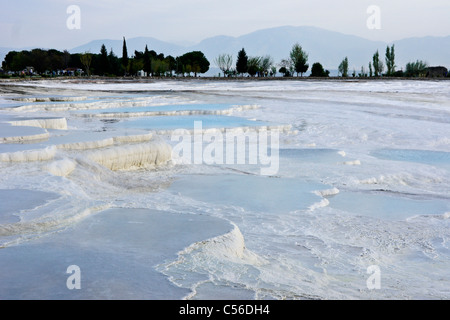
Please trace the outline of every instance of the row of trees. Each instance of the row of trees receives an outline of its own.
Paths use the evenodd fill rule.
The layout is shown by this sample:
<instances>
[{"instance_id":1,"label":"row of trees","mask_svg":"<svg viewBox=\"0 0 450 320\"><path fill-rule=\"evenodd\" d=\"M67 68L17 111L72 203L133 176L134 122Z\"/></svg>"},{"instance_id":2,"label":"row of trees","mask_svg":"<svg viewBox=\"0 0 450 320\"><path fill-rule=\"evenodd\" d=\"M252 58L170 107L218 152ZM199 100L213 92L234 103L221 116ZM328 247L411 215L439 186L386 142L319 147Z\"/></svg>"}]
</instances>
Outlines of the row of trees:
<instances>
[{"instance_id":1,"label":"row of trees","mask_svg":"<svg viewBox=\"0 0 450 320\"><path fill-rule=\"evenodd\" d=\"M81 54L71 54L66 50L62 52L52 49L50 50L34 49L30 51L19 51L21 52L13 51L8 52L2 63L2 68L7 71L20 71L25 69L29 66L33 66L36 72L41 73L45 72L47 70L59 70L68 68L69 64L75 68L83 66L80 59Z\"/></svg>"},{"instance_id":2,"label":"row of trees","mask_svg":"<svg viewBox=\"0 0 450 320\"><path fill-rule=\"evenodd\" d=\"M420 60L407 63L405 70L396 70L397 66L395 60L395 46L393 45L386 48L385 56L383 61L378 50L374 54L370 62L367 70L363 65L358 75L354 69L351 76L368 77L378 77L382 76L395 77L421 77L426 76L428 68L428 64ZM229 76L242 75L246 73L250 76L274 76L277 72L277 67L270 56L256 56L248 57L244 48L238 52L235 68L233 68L233 57L228 54L221 54L214 61L225 76ZM308 55L297 42L293 46L287 59L282 59L278 66L278 72L284 76L289 77L294 75L301 76L308 71L309 67L308 60ZM328 77L330 73L328 70L324 70L323 66L318 61L311 66L311 77ZM345 57L338 67L338 76L345 77L349 77L349 62L348 57Z\"/></svg>"},{"instance_id":3,"label":"row of trees","mask_svg":"<svg viewBox=\"0 0 450 320\"><path fill-rule=\"evenodd\" d=\"M146 46L144 51L135 51L133 56L129 57L125 37L123 41L122 58L116 56L112 49L108 52L104 44L102 45L99 54L95 54L88 52L83 53L71 54L66 50L62 52L53 49L49 50L38 49L34 49L30 51L11 51L6 55L1 67L6 71L21 71L26 69L31 65L34 69L35 73L42 74L46 73L54 74L59 71L70 69L74 70L81 69L88 75L94 74L102 76L112 76L135 75L142 70L148 75L154 76L173 75L173 72L184 75L193 73L196 77L198 73L204 73L208 71L210 64L202 52L198 51L189 52L179 57L165 56L161 53L157 53Z\"/></svg>"},{"instance_id":4,"label":"row of trees","mask_svg":"<svg viewBox=\"0 0 450 320\"><path fill-rule=\"evenodd\" d=\"M361 67L361 71L359 74L360 77L366 77L368 76L373 77L377 77L381 76L383 72L385 67L383 62L380 57L378 49L373 56L371 62L369 62L369 75L364 66ZM392 47L387 46L386 50L385 59L387 69L386 76L392 76L396 75L395 54L395 48L393 44ZM343 77L349 77L349 66L348 57L345 57L340 64L338 68L339 75ZM354 70L352 75L356 77L356 71Z\"/></svg>"},{"instance_id":5,"label":"row of trees","mask_svg":"<svg viewBox=\"0 0 450 320\"><path fill-rule=\"evenodd\" d=\"M363 65L358 75L360 77L378 77L384 75L390 77L422 77L426 75L428 67L427 63L420 60L413 62L406 63L405 71L401 70L396 70L397 66L395 62L395 47L393 44L391 47L387 46L385 54L384 64L377 49L368 65L368 71ZM338 68L339 75L342 77L349 77L349 64L348 57L345 57L340 64ZM352 76L356 78L356 70L353 70Z\"/></svg>"},{"instance_id":6,"label":"row of trees","mask_svg":"<svg viewBox=\"0 0 450 320\"><path fill-rule=\"evenodd\" d=\"M274 76L277 72L277 68L272 57L268 56L248 56L244 48L238 52L235 68L233 68L233 57L229 54L221 54L215 59L215 63L225 76L243 75L247 74L252 77L257 76L263 77L270 76ZM291 76L295 73L302 76L309 68L308 59L308 55L297 42L292 48L290 52L289 58L282 60L278 66L279 67L278 71L285 76ZM316 67L311 71L317 76L327 76L329 72L324 71L320 63L315 63Z\"/></svg>"},{"instance_id":7,"label":"row of trees","mask_svg":"<svg viewBox=\"0 0 450 320\"><path fill-rule=\"evenodd\" d=\"M158 53L145 47L144 51L134 51L134 55L129 57L125 38L123 38L122 58L115 55L112 49L108 52L106 47L102 44L99 55L87 52L83 53L71 54L66 50L62 52L53 49L49 50L36 49L18 52L12 51L7 54L2 64L3 69L7 71L21 71L32 65L36 73L54 73L58 70L65 70L69 68L78 70L83 69L87 75L114 76L131 75L158 76L187 75L203 73L209 71L210 63L201 51L192 51L178 57L166 56L162 53ZM277 71L286 77L301 76L309 70L308 55L298 43L295 43L289 53L289 57L276 64L271 56L248 56L244 48L238 52L235 65L231 54L221 54L214 61L218 68L228 77L247 74L252 77L257 76L262 77L275 76ZM405 70L396 71L395 54L395 46L387 46L383 62L377 49L368 65L368 71L363 65L358 76L363 77L395 76L399 77L404 76L410 77L425 76L428 66L425 62L419 60L407 64ZM320 62L315 62L311 68L311 77L328 77L330 72L324 69ZM338 67L338 76L349 77L349 60L346 56ZM356 70L353 69L352 77L357 77Z\"/></svg>"},{"instance_id":8,"label":"row of trees","mask_svg":"<svg viewBox=\"0 0 450 320\"><path fill-rule=\"evenodd\" d=\"M145 76L171 76L175 73L179 75L188 75L192 73L196 76L209 70L210 63L201 51L192 51L178 57L169 56L149 50L147 45L144 51L134 51L134 55L129 57L125 38L123 38L122 58L117 57L113 50L108 51L105 45L101 46L99 55L89 52L73 54L66 51L35 49L28 51L12 51L7 54L2 64L4 71L21 71L32 65L36 74L54 74L59 71L70 69L82 70L88 75L93 74L103 76L137 75L141 70ZM277 69L272 56L248 56L244 48L238 52L237 60L234 67L233 62L233 57L228 54L219 55L214 61L226 76L232 76L248 74L250 76L274 76L278 71L285 76L291 76L295 73L302 76L309 69L308 60L308 55L299 44L294 44L288 59L283 59ZM317 64L316 68L312 68L312 72L319 76L325 76L329 74L323 70L321 65Z\"/></svg>"},{"instance_id":9,"label":"row of trees","mask_svg":"<svg viewBox=\"0 0 450 320\"><path fill-rule=\"evenodd\" d=\"M276 68L274 71L274 64L273 59L269 56L265 56L261 57L259 56L249 57L244 48L238 52L235 68L233 68L233 57L229 54L222 54L217 57L214 61L217 67L222 71L225 76L232 76L248 74L251 76L259 75L262 76L274 75L276 72Z\"/></svg>"}]
</instances>

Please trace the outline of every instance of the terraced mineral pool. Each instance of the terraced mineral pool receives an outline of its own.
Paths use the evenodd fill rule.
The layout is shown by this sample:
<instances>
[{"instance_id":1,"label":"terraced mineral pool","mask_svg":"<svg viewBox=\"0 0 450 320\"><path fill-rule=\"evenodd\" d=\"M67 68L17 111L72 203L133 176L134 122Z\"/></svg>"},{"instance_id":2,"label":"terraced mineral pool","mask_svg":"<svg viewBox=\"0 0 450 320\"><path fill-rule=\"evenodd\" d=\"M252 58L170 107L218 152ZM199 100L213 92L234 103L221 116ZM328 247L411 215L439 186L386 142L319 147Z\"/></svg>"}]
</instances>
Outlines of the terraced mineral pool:
<instances>
[{"instance_id":1,"label":"terraced mineral pool","mask_svg":"<svg viewBox=\"0 0 450 320\"><path fill-rule=\"evenodd\" d=\"M380 190L366 193L360 192L341 192L330 199L330 207L361 216L369 216L378 219L402 220L419 215L440 215L450 211L450 203L445 199L433 198L429 197L395 193Z\"/></svg>"},{"instance_id":2,"label":"terraced mineral pool","mask_svg":"<svg viewBox=\"0 0 450 320\"><path fill-rule=\"evenodd\" d=\"M222 112L231 111L237 108L248 108L250 107L257 108L252 106L241 106L225 104L183 104L181 105L174 105L152 106L123 107L117 108L99 109L95 109L79 111L75 111L74 114L78 114L94 116L100 116L105 114L113 116L129 115L146 113L150 115L159 113L170 112L183 112L187 113L195 111L198 112Z\"/></svg>"},{"instance_id":3,"label":"terraced mineral pool","mask_svg":"<svg viewBox=\"0 0 450 320\"><path fill-rule=\"evenodd\" d=\"M238 206L261 214L265 212L273 214L281 214L301 210L305 210L320 205L323 199L320 195L315 194L314 191L321 190L325 190L332 187L320 183L309 181L303 181L299 179L265 177L253 175L231 174L220 176L205 176L199 175L194 178L189 176L178 179L171 185L170 191L185 195L198 200L216 204ZM208 194L206 190L221 190L212 194ZM196 183L192 183L193 179Z\"/></svg>"},{"instance_id":4,"label":"terraced mineral pool","mask_svg":"<svg viewBox=\"0 0 450 320\"><path fill-rule=\"evenodd\" d=\"M169 81L113 83L43 81L39 94L71 94L66 98L29 98L38 88L26 92L21 86L11 94L24 91L23 99L0 102L24 107L0 111L0 138L8 142L0 145L7 155L0 163L0 279L0 298L65 299L132 298L195 299L449 299L450 276L450 187L448 117L450 110L448 84L440 81L265 81ZM267 129L286 123L293 127L293 134L281 134L270 149L259 144L257 161L238 163L238 151L221 163L214 161L221 151L228 156L225 140L189 139L173 140L167 136L174 129L194 129L197 120L203 128L238 128L247 127ZM18 115L47 120L45 128L13 127L8 121ZM80 266L83 290L68 290L66 269L72 265ZM179 147L185 141L192 149L193 162L175 160L169 146ZM243 101L262 107L257 110L212 115ZM381 273L381 287L374 290L368 286L371 266L378 266ZM168 116L124 114L129 111L170 110L176 114ZM48 126L54 116L68 120L68 130L56 130L56 124ZM270 168L280 169L269 175L262 174L268 163L261 158L270 159ZM139 137L121 138L123 134L137 131ZM60 144L75 145L77 149L60 148ZM191 113L193 107L210 114ZM251 130L232 129L238 134ZM92 114L89 119L77 114ZM250 147L244 155L250 159ZM203 161L196 163L198 153Z\"/></svg>"},{"instance_id":5,"label":"terraced mineral pool","mask_svg":"<svg viewBox=\"0 0 450 320\"><path fill-rule=\"evenodd\" d=\"M195 116L159 116L127 120L112 124L114 126L129 128L153 130L171 130L182 129L193 130L195 122L201 122L201 126L203 129L218 128L253 127L264 126L269 126L274 125L269 123L260 121L254 121L243 118L231 116L203 115L197 115Z\"/></svg>"},{"instance_id":6,"label":"terraced mineral pool","mask_svg":"<svg viewBox=\"0 0 450 320\"><path fill-rule=\"evenodd\" d=\"M375 151L371 153L375 157L386 160L400 161L413 162L417 163L426 164L450 170L450 152L438 151L423 150L411 149L381 149Z\"/></svg>"},{"instance_id":7,"label":"terraced mineral pool","mask_svg":"<svg viewBox=\"0 0 450 320\"><path fill-rule=\"evenodd\" d=\"M0 196L3 199L9 199L9 201L0 201L0 224L5 224L12 223L20 221L18 214L25 211L33 209L40 206L44 206L46 203L61 196L55 193L45 192L33 190L19 189L0 189Z\"/></svg>"}]
</instances>

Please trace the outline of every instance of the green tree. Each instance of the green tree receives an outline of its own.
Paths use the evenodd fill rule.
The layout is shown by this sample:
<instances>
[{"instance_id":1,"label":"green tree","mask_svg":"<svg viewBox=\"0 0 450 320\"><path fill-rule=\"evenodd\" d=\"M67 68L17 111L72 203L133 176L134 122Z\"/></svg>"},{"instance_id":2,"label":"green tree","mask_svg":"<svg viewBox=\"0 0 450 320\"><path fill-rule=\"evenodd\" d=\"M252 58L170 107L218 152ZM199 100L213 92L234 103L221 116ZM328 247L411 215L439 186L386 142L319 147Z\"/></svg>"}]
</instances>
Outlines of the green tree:
<instances>
[{"instance_id":1,"label":"green tree","mask_svg":"<svg viewBox=\"0 0 450 320\"><path fill-rule=\"evenodd\" d=\"M308 59L308 55L297 42L292 48L290 55L294 68L294 69L298 76L299 72L300 73L302 77L304 72L305 73L308 69L310 64L307 64Z\"/></svg>"},{"instance_id":2,"label":"green tree","mask_svg":"<svg viewBox=\"0 0 450 320\"><path fill-rule=\"evenodd\" d=\"M152 66L153 74L157 76L164 76L165 74L165 73L169 71L169 64L166 60L154 59L153 58L151 65L152 63Z\"/></svg>"},{"instance_id":3,"label":"green tree","mask_svg":"<svg viewBox=\"0 0 450 320\"><path fill-rule=\"evenodd\" d=\"M140 51L135 50L134 54L134 58L133 56L132 59L141 60L143 59L144 55L144 53Z\"/></svg>"},{"instance_id":4,"label":"green tree","mask_svg":"<svg viewBox=\"0 0 450 320\"><path fill-rule=\"evenodd\" d=\"M226 76L231 72L231 68L233 63L233 59L231 55L227 54L220 54L214 61L217 67L223 72L224 76Z\"/></svg>"},{"instance_id":5,"label":"green tree","mask_svg":"<svg viewBox=\"0 0 450 320\"><path fill-rule=\"evenodd\" d=\"M173 56L169 55L170 56L165 57L164 61L167 65L168 66L168 70L167 70L170 74L170 76L172 76L172 72L175 71L176 71L176 60Z\"/></svg>"},{"instance_id":6,"label":"green tree","mask_svg":"<svg viewBox=\"0 0 450 320\"><path fill-rule=\"evenodd\" d=\"M380 59L378 49L375 54L373 56L373 63L374 73L375 77L381 76L384 69L384 67L383 63Z\"/></svg>"},{"instance_id":7,"label":"green tree","mask_svg":"<svg viewBox=\"0 0 450 320\"><path fill-rule=\"evenodd\" d=\"M123 43L122 54L122 58L121 62L124 69L124 71L125 75L126 75L128 67L129 61L127 49L125 37L123 37Z\"/></svg>"},{"instance_id":8,"label":"green tree","mask_svg":"<svg viewBox=\"0 0 450 320\"><path fill-rule=\"evenodd\" d=\"M187 53L182 56L181 56L179 61L183 67L184 68L183 73L185 72L189 73L194 72L194 75L196 78L198 73L204 73L208 71L209 69L210 63L205 56L201 51L193 51Z\"/></svg>"},{"instance_id":9,"label":"green tree","mask_svg":"<svg viewBox=\"0 0 450 320\"><path fill-rule=\"evenodd\" d=\"M378 77L379 73L378 72L379 66L378 68L379 64L379 54L377 50L376 52L373 56L372 62L373 60L374 76L377 77Z\"/></svg>"},{"instance_id":10,"label":"green tree","mask_svg":"<svg viewBox=\"0 0 450 320\"><path fill-rule=\"evenodd\" d=\"M138 60L135 55L135 57L131 59L130 58L129 68L130 74L135 75L141 70L143 70L144 64L143 59L141 56Z\"/></svg>"},{"instance_id":11,"label":"green tree","mask_svg":"<svg viewBox=\"0 0 450 320\"><path fill-rule=\"evenodd\" d=\"M288 77L290 76L290 72L289 71L286 67L282 66L281 66L278 71L283 74L284 77Z\"/></svg>"},{"instance_id":12,"label":"green tree","mask_svg":"<svg viewBox=\"0 0 450 320\"><path fill-rule=\"evenodd\" d=\"M348 77L348 59L349 58L345 57L340 64L338 68L338 70L342 77Z\"/></svg>"},{"instance_id":13,"label":"green tree","mask_svg":"<svg viewBox=\"0 0 450 320\"><path fill-rule=\"evenodd\" d=\"M109 69L108 53L106 48L104 44L101 46L99 62L97 73L100 75L104 75L108 73Z\"/></svg>"},{"instance_id":14,"label":"green tree","mask_svg":"<svg viewBox=\"0 0 450 320\"><path fill-rule=\"evenodd\" d=\"M2 67L4 70L11 71L17 71L13 69L12 70L14 60L19 53L20 52L13 51L9 51L5 56L3 61L2 62Z\"/></svg>"},{"instance_id":15,"label":"green tree","mask_svg":"<svg viewBox=\"0 0 450 320\"><path fill-rule=\"evenodd\" d=\"M150 53L148 49L148 47L146 44L143 59L143 70L147 73L148 77L150 75L152 70L151 67L151 57Z\"/></svg>"},{"instance_id":16,"label":"green tree","mask_svg":"<svg viewBox=\"0 0 450 320\"><path fill-rule=\"evenodd\" d=\"M81 55L83 54L77 53L73 54L71 54L70 59L70 67L83 69L84 67L84 66L81 61Z\"/></svg>"},{"instance_id":17,"label":"green tree","mask_svg":"<svg viewBox=\"0 0 450 320\"><path fill-rule=\"evenodd\" d=\"M91 72L90 67L92 62L92 58L93 56L91 53L87 52L84 53L80 55L80 60L83 65L88 76L90 76Z\"/></svg>"},{"instance_id":18,"label":"green tree","mask_svg":"<svg viewBox=\"0 0 450 320\"><path fill-rule=\"evenodd\" d=\"M4 69L6 70L13 71L20 71L26 68L26 66L31 66L32 62L31 56L31 52L24 50L19 52L13 51L10 52L5 56L4 61L2 64Z\"/></svg>"},{"instance_id":19,"label":"green tree","mask_svg":"<svg viewBox=\"0 0 450 320\"><path fill-rule=\"evenodd\" d=\"M47 51L40 49L33 49L31 52L31 58L32 62L31 67L32 65L37 73L41 73L47 70L48 69L49 61Z\"/></svg>"},{"instance_id":20,"label":"green tree","mask_svg":"<svg viewBox=\"0 0 450 320\"><path fill-rule=\"evenodd\" d=\"M418 60L415 62L410 62L406 64L405 75L405 76L410 77L422 77L426 75L426 70L428 66L426 62L421 61L423 60Z\"/></svg>"},{"instance_id":21,"label":"green tree","mask_svg":"<svg viewBox=\"0 0 450 320\"><path fill-rule=\"evenodd\" d=\"M311 77L328 77L329 75L329 71L325 71L323 67L320 63L317 62L312 65L311 72Z\"/></svg>"},{"instance_id":22,"label":"green tree","mask_svg":"<svg viewBox=\"0 0 450 320\"><path fill-rule=\"evenodd\" d=\"M247 71L249 75L253 77L260 71L261 57L250 57L248 60L247 67Z\"/></svg>"},{"instance_id":23,"label":"green tree","mask_svg":"<svg viewBox=\"0 0 450 320\"><path fill-rule=\"evenodd\" d=\"M269 55L265 55L267 56L261 57L259 66L259 70L260 76L268 76L272 66L274 63L272 57L269 56Z\"/></svg>"},{"instance_id":24,"label":"green tree","mask_svg":"<svg viewBox=\"0 0 450 320\"><path fill-rule=\"evenodd\" d=\"M396 65L395 64L395 49L393 44L392 47L387 46L386 50L385 59L387 70L387 75L389 76L393 76L395 72Z\"/></svg>"},{"instance_id":25,"label":"green tree","mask_svg":"<svg viewBox=\"0 0 450 320\"><path fill-rule=\"evenodd\" d=\"M63 59L64 67L63 67L64 69L68 68L69 64L71 60L71 54L67 51L69 50L64 50L63 53Z\"/></svg>"},{"instance_id":26,"label":"green tree","mask_svg":"<svg viewBox=\"0 0 450 320\"><path fill-rule=\"evenodd\" d=\"M45 71L53 71L60 70L65 68L64 57L64 53L54 49L51 49L47 51L47 60L46 67Z\"/></svg>"},{"instance_id":27,"label":"green tree","mask_svg":"<svg viewBox=\"0 0 450 320\"><path fill-rule=\"evenodd\" d=\"M244 48L238 52L238 54L236 64L236 71L237 73L242 75L248 71L248 57L246 53Z\"/></svg>"},{"instance_id":28,"label":"green tree","mask_svg":"<svg viewBox=\"0 0 450 320\"><path fill-rule=\"evenodd\" d=\"M123 73L121 64L120 59L116 56L111 47L111 49L108 55L109 70L109 74L114 75L119 75Z\"/></svg>"}]
</instances>

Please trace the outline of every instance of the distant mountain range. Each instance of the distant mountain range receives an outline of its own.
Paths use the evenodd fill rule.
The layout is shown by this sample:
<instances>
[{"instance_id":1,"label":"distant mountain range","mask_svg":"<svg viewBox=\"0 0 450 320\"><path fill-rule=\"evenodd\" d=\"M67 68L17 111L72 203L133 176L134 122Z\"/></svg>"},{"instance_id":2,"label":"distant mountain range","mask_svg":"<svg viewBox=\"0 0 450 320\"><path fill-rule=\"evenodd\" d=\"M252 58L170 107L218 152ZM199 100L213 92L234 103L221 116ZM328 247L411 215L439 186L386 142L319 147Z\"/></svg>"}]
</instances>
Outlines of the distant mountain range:
<instances>
[{"instance_id":1,"label":"distant mountain range","mask_svg":"<svg viewBox=\"0 0 450 320\"><path fill-rule=\"evenodd\" d=\"M396 64L398 69L404 68L406 63L419 59L425 61L430 65L439 65L450 67L450 36L444 37L434 37L408 38L389 43L380 41L373 41L356 36L344 34L315 27L304 26L294 27L293 25L260 30L237 37L225 36L217 36L206 39L197 44L189 46L183 46L148 37L141 37L126 39L128 54L133 55L135 50L144 51L146 44L150 50L176 57L190 51L199 50L203 52L214 67L214 59L220 54L226 53L232 55L235 60L239 50L245 48L248 56L257 56L270 55L277 64L283 59L288 58L290 50L295 43L299 43L309 55L309 63L311 67L314 62L319 62L327 69L335 71L344 57L348 56L350 69L355 69L358 73L363 65L367 69L375 51L379 49L380 55L383 59L387 45L395 44ZM92 53L99 53L101 47L104 43L108 51L112 49L117 56L121 57L123 40L100 39L92 41L68 51L72 53L79 53L88 51Z\"/></svg>"}]
</instances>

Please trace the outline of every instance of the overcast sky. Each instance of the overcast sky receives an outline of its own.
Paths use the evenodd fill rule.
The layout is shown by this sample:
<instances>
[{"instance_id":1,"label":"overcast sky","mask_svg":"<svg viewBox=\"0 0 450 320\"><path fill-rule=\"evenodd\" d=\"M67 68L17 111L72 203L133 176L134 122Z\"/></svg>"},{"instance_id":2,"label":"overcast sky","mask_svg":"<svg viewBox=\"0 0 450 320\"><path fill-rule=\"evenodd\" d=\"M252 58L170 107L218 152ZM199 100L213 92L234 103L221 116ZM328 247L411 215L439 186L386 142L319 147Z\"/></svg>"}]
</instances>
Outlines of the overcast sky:
<instances>
[{"instance_id":1,"label":"overcast sky","mask_svg":"<svg viewBox=\"0 0 450 320\"><path fill-rule=\"evenodd\" d=\"M35 47L69 49L96 39L118 39L145 36L155 37L161 40L180 43L195 43L210 36L221 35L238 36L260 29L287 25L296 26L308 25L359 36L374 40L382 40L388 42L408 37L435 36L450 36L450 0L157 0L6 0L2 0L0 6L0 47ZM368 20L374 22L374 11L366 12L372 4L380 8L379 28L370 29L367 24ZM75 4L80 10L79 20L72 20L74 12L67 14L67 8ZM70 20L73 29L68 28L66 20Z\"/></svg>"}]
</instances>

